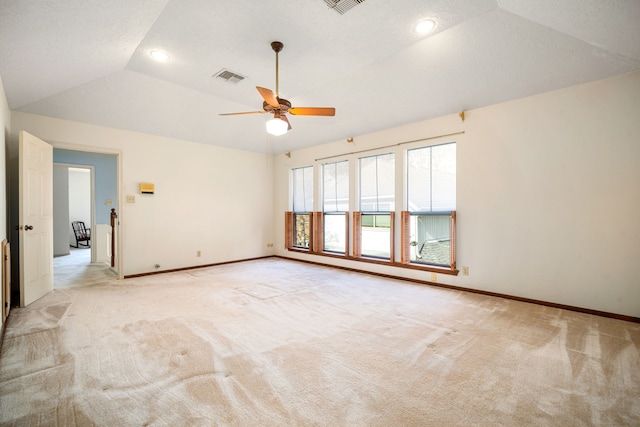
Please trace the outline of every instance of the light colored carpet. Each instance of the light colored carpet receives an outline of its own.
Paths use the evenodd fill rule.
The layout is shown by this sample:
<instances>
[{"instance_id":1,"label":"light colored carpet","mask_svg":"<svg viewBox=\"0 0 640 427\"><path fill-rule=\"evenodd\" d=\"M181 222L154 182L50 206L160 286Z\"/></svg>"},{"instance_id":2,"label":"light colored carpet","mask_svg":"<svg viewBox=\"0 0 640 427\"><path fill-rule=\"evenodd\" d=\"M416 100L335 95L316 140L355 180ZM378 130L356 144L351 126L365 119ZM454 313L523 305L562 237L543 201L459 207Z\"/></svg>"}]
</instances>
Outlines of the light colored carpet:
<instances>
[{"instance_id":1,"label":"light colored carpet","mask_svg":"<svg viewBox=\"0 0 640 427\"><path fill-rule=\"evenodd\" d=\"M0 421L1 425L102 426L498 426L589 426L640 425L640 325L633 323L474 294L419 285L273 258L248 262L56 290L26 308L11 311L0 356Z\"/></svg>"},{"instance_id":2,"label":"light colored carpet","mask_svg":"<svg viewBox=\"0 0 640 427\"><path fill-rule=\"evenodd\" d=\"M88 248L70 248L70 255L55 257L53 261L54 281L54 288L59 288L79 286L85 286L91 284L104 283L114 280L117 276L115 272L111 270L108 264L102 263L91 263L91 250Z\"/></svg>"}]
</instances>

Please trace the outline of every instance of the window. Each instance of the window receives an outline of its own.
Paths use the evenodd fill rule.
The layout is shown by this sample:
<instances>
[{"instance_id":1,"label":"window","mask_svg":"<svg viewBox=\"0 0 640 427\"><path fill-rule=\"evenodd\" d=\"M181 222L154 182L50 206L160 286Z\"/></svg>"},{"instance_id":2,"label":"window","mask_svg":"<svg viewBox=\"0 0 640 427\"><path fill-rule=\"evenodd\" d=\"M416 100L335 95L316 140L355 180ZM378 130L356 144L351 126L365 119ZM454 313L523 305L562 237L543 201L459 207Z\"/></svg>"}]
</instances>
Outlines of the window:
<instances>
[{"instance_id":1,"label":"window","mask_svg":"<svg viewBox=\"0 0 640 427\"><path fill-rule=\"evenodd\" d=\"M403 262L440 266L455 268L455 220L456 198L456 143L451 143L436 146L407 150L407 214L403 214L403 254Z\"/></svg>"},{"instance_id":2,"label":"window","mask_svg":"<svg viewBox=\"0 0 640 427\"><path fill-rule=\"evenodd\" d=\"M361 158L359 159L360 187L360 212L356 216L354 222L357 226L355 231L357 235L354 243L357 247L353 250L355 255L386 259L393 261L393 215L395 208L395 155L391 153Z\"/></svg>"},{"instance_id":3,"label":"window","mask_svg":"<svg viewBox=\"0 0 640 427\"><path fill-rule=\"evenodd\" d=\"M387 212L394 211L395 207L395 156L393 153L360 158L360 210L363 212Z\"/></svg>"},{"instance_id":4,"label":"window","mask_svg":"<svg viewBox=\"0 0 640 427\"><path fill-rule=\"evenodd\" d=\"M305 167L292 170L293 217L291 226L293 227L293 238L292 247L299 248L309 249L311 241L312 226L311 213L313 209L313 167Z\"/></svg>"},{"instance_id":5,"label":"window","mask_svg":"<svg viewBox=\"0 0 640 427\"><path fill-rule=\"evenodd\" d=\"M455 142L418 147L414 144L419 141L413 139L411 148L399 147L402 143L388 146L386 153L377 148L379 154L371 155L372 150L362 150L361 154L353 153L316 159L317 165L291 169L290 193L293 209L285 213L285 247L289 250L321 256L334 257L401 268L457 275L456 262L456 174L457 146ZM401 193L401 202L396 204L396 193ZM404 175L402 186L395 178ZM322 199L314 202L314 194Z\"/></svg>"},{"instance_id":6,"label":"window","mask_svg":"<svg viewBox=\"0 0 640 427\"><path fill-rule=\"evenodd\" d=\"M347 222L347 213L349 209L349 161L340 161L342 162L330 163L322 165L323 181L323 250L325 251L346 254L348 242Z\"/></svg>"}]
</instances>

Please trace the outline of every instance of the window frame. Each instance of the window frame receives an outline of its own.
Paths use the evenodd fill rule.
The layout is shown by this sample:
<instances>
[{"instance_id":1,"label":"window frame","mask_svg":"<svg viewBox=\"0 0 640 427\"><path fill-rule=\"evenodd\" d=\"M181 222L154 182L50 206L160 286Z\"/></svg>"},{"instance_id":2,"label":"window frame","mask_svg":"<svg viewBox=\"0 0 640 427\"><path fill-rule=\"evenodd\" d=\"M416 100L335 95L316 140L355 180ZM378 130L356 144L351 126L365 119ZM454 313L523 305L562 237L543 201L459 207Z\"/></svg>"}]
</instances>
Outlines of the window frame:
<instances>
[{"instance_id":1,"label":"window frame","mask_svg":"<svg viewBox=\"0 0 640 427\"><path fill-rule=\"evenodd\" d=\"M348 256L350 243L349 238L349 209L351 198L349 192L350 185L349 175L351 163L348 159L344 159L334 162L323 163L321 168L322 174L322 211L318 212L319 220L316 224L317 236L316 240L321 247L317 248L317 252L322 252L344 257ZM344 235L344 240L345 246L343 252L339 251L331 250L326 249L326 216L336 216L343 215L345 224ZM335 210L328 210L327 207L326 197L327 193L326 170L325 168L330 165L335 165ZM338 167L341 164L347 164L347 174L346 179L347 195L346 210L339 210L340 205L338 201L340 195L338 189L340 185L338 178L340 177Z\"/></svg>"},{"instance_id":2,"label":"window frame","mask_svg":"<svg viewBox=\"0 0 640 427\"><path fill-rule=\"evenodd\" d=\"M286 225L290 234L287 234L287 248L291 250L295 250L307 252L314 252L315 237L314 218L313 205L315 185L314 174L314 166L304 166L291 169L291 207L292 205L291 215L287 217L287 221ZM303 216L308 217L308 232L306 233L307 239L307 246L299 245L297 241L298 227L297 216ZM299 170L302 174L302 204L305 210L297 210L296 207L299 206L297 199L298 190L297 186L297 173ZM307 194L307 186L305 182L305 178L309 174L311 179L310 194Z\"/></svg>"},{"instance_id":3,"label":"window frame","mask_svg":"<svg viewBox=\"0 0 640 427\"><path fill-rule=\"evenodd\" d=\"M322 242L322 252L330 253L332 254L344 256L348 255L350 242L349 239L349 223L350 211L345 211L343 212L319 212L322 216L322 227L318 227L321 231L320 241ZM345 227L343 231L344 235L345 248L344 252L332 250L326 248L326 220L327 216L344 216Z\"/></svg>"},{"instance_id":4,"label":"window frame","mask_svg":"<svg viewBox=\"0 0 640 427\"><path fill-rule=\"evenodd\" d=\"M453 271L456 271L456 211L440 212L418 212L402 211L401 214L401 264L410 265L417 268L447 268ZM424 263L411 260L411 246L414 246L414 242L419 243L411 239L411 216L449 216L449 264Z\"/></svg>"},{"instance_id":5,"label":"window frame","mask_svg":"<svg viewBox=\"0 0 640 427\"><path fill-rule=\"evenodd\" d=\"M395 185L396 179L396 169L397 153L388 151L357 158L358 194L358 211L354 213L354 257L360 259L364 259L387 263L394 263L395 257L395 227L396 191ZM376 216L389 216L389 257L378 256L364 253L365 249L363 246L363 228L370 228L363 225L363 216L370 216L374 216L374 225L372 228L376 229L375 222ZM380 181L389 177L379 174L380 166L378 158L391 156L391 160L392 170L390 176L393 180L391 185L392 191L389 203L389 210L381 210L381 188ZM375 172L374 176L375 180L375 203L365 203L363 197L369 197L369 193L363 190L364 181L370 177L367 176L363 177L364 168L363 161L375 158ZM367 209L372 207L376 209Z\"/></svg>"},{"instance_id":6,"label":"window frame","mask_svg":"<svg viewBox=\"0 0 640 427\"><path fill-rule=\"evenodd\" d=\"M344 212L345 216L345 253L324 250L324 214L324 202L320 203L321 211L317 212L310 212L310 219L312 228L311 241L309 249L293 247L289 244L290 240L291 229L289 225L285 225L285 241L287 249L291 251L368 263L455 276L459 274L456 265L456 221L457 215L455 210L436 213L450 215L450 257L451 265L442 265L415 263L410 262L410 215L422 213L401 210L398 206L398 194L404 195L404 203L408 205L408 175L407 152L410 150L452 144L458 145L458 141L450 141L437 144L420 146L414 146L408 149L395 149L391 151L387 148L374 149L380 153L372 156L354 157L359 153L350 153L345 161L349 161L349 207L353 208L357 204L360 209L360 184L359 159L387 154L393 154L395 159L394 166L394 210L379 212L383 215L390 215L390 259L363 256L361 250L361 239L362 215L374 214L378 212L353 210ZM324 189L318 187L324 184L322 179L315 181L316 176L314 174L314 191L324 196ZM286 212L285 223L290 224L294 212ZM398 178L404 174L401 193ZM398 163L402 157L404 163ZM350 181L355 177L354 182Z\"/></svg>"},{"instance_id":7,"label":"window frame","mask_svg":"<svg viewBox=\"0 0 640 427\"><path fill-rule=\"evenodd\" d=\"M406 159L404 172L406 177L405 185L406 195L406 211L401 212L401 234L402 238L401 247L401 263L408 264L418 267L448 268L451 270L456 270L456 262L455 253L456 243L455 239L456 235L456 194L454 193L453 204L445 205L445 207L454 208L449 210L434 210L434 191L433 186L435 180L433 174L435 169L433 163L433 150L439 147L444 147L453 145L456 151L455 162L457 165L457 142L454 141L445 143L411 148L406 150ZM449 216L449 264L443 264L411 261L411 246L413 246L411 239L411 217L414 216ZM428 210L421 210L411 211L411 174L412 170L409 164L409 158L411 151L416 152L420 150L429 150L429 155L428 180L429 184L428 195ZM457 172L454 175L454 192L455 192L455 183ZM416 241L416 246L420 243Z\"/></svg>"},{"instance_id":8,"label":"window frame","mask_svg":"<svg viewBox=\"0 0 640 427\"><path fill-rule=\"evenodd\" d=\"M384 213L376 212L374 213L357 211L353 213L354 229L354 250L353 257L357 259L368 260L385 263L393 264L395 261L395 211L383 212ZM363 231L362 218L365 215L387 215L390 217L389 236L389 258L367 254L363 253L362 236Z\"/></svg>"}]
</instances>

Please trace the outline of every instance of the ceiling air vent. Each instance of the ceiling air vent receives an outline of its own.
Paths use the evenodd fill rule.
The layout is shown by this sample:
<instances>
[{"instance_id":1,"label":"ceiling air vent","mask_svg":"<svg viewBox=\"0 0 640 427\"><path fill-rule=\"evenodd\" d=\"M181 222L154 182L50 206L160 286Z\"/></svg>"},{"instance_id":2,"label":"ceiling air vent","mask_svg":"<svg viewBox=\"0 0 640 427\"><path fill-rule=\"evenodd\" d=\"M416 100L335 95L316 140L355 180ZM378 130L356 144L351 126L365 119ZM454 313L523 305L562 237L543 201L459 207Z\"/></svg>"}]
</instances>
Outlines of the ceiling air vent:
<instances>
[{"instance_id":1,"label":"ceiling air vent","mask_svg":"<svg viewBox=\"0 0 640 427\"><path fill-rule=\"evenodd\" d=\"M331 8L337 12L342 15L351 9L359 4L363 3L366 0L324 0L327 5Z\"/></svg>"},{"instance_id":2,"label":"ceiling air vent","mask_svg":"<svg viewBox=\"0 0 640 427\"><path fill-rule=\"evenodd\" d=\"M234 72L230 71L226 69L223 69L213 75L214 78L218 78L230 83L238 83L246 78L246 77Z\"/></svg>"}]
</instances>

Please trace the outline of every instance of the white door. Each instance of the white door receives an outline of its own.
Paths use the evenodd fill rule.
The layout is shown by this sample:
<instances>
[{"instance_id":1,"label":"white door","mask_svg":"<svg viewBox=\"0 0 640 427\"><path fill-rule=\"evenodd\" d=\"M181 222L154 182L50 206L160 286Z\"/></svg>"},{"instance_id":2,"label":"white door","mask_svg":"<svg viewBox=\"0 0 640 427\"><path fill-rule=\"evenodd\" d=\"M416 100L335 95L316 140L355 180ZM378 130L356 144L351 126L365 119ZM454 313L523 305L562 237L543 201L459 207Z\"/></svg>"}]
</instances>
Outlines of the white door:
<instances>
[{"instance_id":1,"label":"white door","mask_svg":"<svg viewBox=\"0 0 640 427\"><path fill-rule=\"evenodd\" d=\"M53 229L52 196L53 191L52 176L53 163L52 159L53 149L51 145L21 130L19 136L19 224L20 258L20 306L24 307L48 293L53 289Z\"/></svg>"}]
</instances>

